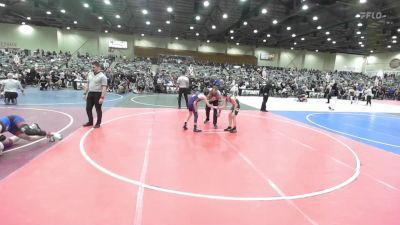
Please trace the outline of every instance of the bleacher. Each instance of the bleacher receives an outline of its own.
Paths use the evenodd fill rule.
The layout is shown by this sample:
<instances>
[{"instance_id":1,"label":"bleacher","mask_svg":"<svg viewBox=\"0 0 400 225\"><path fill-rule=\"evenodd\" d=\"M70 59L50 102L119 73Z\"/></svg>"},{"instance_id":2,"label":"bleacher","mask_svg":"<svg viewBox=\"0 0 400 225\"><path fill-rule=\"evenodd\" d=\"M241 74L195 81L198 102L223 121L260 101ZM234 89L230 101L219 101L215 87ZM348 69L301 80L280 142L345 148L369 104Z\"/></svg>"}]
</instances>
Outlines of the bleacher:
<instances>
[{"instance_id":1,"label":"bleacher","mask_svg":"<svg viewBox=\"0 0 400 225\"><path fill-rule=\"evenodd\" d=\"M104 67L104 71L109 78L110 91L118 91L124 93L131 90L140 93L158 92L163 93L175 93L175 80L182 74L189 76L194 90L199 90L207 86L211 86L217 79L222 88L229 90L237 88L240 95L258 95L260 87L266 82L271 86L271 95L281 97L295 96L299 91L307 93L307 97L316 98L326 97L330 85L335 82L339 84L341 98L348 98L349 89L357 89L362 93L368 88L373 87L373 91L376 98L395 99L400 98L400 76L395 74L384 74L384 76L370 76L360 73L341 71L324 72L316 70L263 67L247 65L239 65L219 64L208 62L196 62L191 56L161 55L158 59L158 65L156 71L152 71L154 60L141 58L130 60L106 56L77 55L80 57L73 57L68 53L43 52L38 50L30 55L26 55L26 51L13 50L8 52L0 51L0 79L5 77L8 72L16 73L24 84L33 67L38 77L29 79L36 83L42 75L51 82L54 77L64 76L66 81L66 87L70 87L72 82L79 82L80 86L85 82L87 72L91 70L91 62L98 61ZM14 62L17 54L20 62Z\"/></svg>"}]
</instances>

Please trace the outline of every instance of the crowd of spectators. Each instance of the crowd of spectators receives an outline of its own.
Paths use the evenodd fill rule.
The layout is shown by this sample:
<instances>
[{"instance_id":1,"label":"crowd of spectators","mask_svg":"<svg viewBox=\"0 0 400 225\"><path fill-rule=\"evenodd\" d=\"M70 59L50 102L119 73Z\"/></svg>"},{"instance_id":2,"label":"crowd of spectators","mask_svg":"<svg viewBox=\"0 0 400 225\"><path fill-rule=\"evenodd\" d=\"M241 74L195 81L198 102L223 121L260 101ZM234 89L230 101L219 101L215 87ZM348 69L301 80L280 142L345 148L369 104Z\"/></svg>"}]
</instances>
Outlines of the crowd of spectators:
<instances>
[{"instance_id":1,"label":"crowd of spectators","mask_svg":"<svg viewBox=\"0 0 400 225\"><path fill-rule=\"evenodd\" d=\"M183 74L189 77L191 90L201 90L205 87L217 86L221 89L225 89L240 95L258 94L261 86L270 85L270 96L286 97L293 96L302 96L323 98L329 96L331 85L337 82L339 89L339 98L348 99L350 92L364 93L371 88L375 99L395 99L400 100L400 74L385 74L381 76L370 76L360 73L341 71L335 71L327 72L316 70L299 69L272 67L264 67L249 65L234 65L195 61L191 56L181 56L161 55L156 65L153 59L141 58L129 59L113 56L92 56L87 53L83 54L78 53L73 58L70 52L51 52L38 49L32 53L28 51L11 50L5 51L0 50L0 79L5 78L8 73L13 73L15 78L21 81L24 86L28 85L37 86L42 90L68 88L80 89L85 80L92 61L99 61L108 79L108 91L122 94L127 92L146 93L175 93L176 81L179 76Z\"/></svg>"},{"instance_id":2,"label":"crowd of spectators","mask_svg":"<svg viewBox=\"0 0 400 225\"><path fill-rule=\"evenodd\" d=\"M83 55L78 53L76 57L72 57L71 52L64 52L46 51L38 49L32 53L26 50L22 51L18 50L0 50L0 79L5 79L8 73L12 73L15 79L19 80L23 86L31 86L38 87L42 90L67 88L72 86L75 90L79 88L85 80L87 74L90 70L91 61L98 61L103 63L104 68L109 68L111 63L115 60L115 57L110 56L106 57L95 57L91 56L87 53Z\"/></svg>"}]
</instances>

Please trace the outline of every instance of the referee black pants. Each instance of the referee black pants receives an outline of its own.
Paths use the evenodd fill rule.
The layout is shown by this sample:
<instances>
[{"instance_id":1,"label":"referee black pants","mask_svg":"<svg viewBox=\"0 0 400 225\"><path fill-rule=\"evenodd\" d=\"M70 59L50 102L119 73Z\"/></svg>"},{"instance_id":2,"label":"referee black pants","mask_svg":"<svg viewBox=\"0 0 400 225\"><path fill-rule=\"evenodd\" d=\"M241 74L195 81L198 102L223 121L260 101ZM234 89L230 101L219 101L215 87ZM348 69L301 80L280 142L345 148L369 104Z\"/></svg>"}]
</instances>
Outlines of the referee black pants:
<instances>
[{"instance_id":1,"label":"referee black pants","mask_svg":"<svg viewBox=\"0 0 400 225\"><path fill-rule=\"evenodd\" d=\"M178 107L181 108L181 103L182 93L185 99L186 105L187 108L188 106L188 89L186 88L179 88L178 95L179 93L178 98Z\"/></svg>"},{"instance_id":2,"label":"referee black pants","mask_svg":"<svg viewBox=\"0 0 400 225\"><path fill-rule=\"evenodd\" d=\"M369 105L367 104L371 105L372 96L369 96L368 94L367 99L367 103L365 104Z\"/></svg>"},{"instance_id":3,"label":"referee black pants","mask_svg":"<svg viewBox=\"0 0 400 225\"><path fill-rule=\"evenodd\" d=\"M217 113L218 115L217 109L213 109L213 125L217 125L217 120L218 118ZM211 108L206 105L206 120L209 120ZM218 106L219 105L219 101L217 100L213 100L215 101L210 101L209 103L214 106Z\"/></svg>"},{"instance_id":4,"label":"referee black pants","mask_svg":"<svg viewBox=\"0 0 400 225\"><path fill-rule=\"evenodd\" d=\"M270 95L265 95L264 94L263 99L261 106L261 110L260 108L261 111L266 111L266 104L268 100L269 96Z\"/></svg>"},{"instance_id":5,"label":"referee black pants","mask_svg":"<svg viewBox=\"0 0 400 225\"><path fill-rule=\"evenodd\" d=\"M101 96L101 92L89 92L87 96L86 103L86 110L88 117L89 121L87 121L91 124L93 124L93 115L92 110L94 105L96 110L97 116L97 120L96 124L99 125L101 124L102 118L102 104L99 104L99 101Z\"/></svg>"},{"instance_id":6,"label":"referee black pants","mask_svg":"<svg viewBox=\"0 0 400 225\"><path fill-rule=\"evenodd\" d=\"M16 92L5 92L4 96L6 104L11 104L9 103L16 104L16 101L18 97L18 93Z\"/></svg>"}]
</instances>

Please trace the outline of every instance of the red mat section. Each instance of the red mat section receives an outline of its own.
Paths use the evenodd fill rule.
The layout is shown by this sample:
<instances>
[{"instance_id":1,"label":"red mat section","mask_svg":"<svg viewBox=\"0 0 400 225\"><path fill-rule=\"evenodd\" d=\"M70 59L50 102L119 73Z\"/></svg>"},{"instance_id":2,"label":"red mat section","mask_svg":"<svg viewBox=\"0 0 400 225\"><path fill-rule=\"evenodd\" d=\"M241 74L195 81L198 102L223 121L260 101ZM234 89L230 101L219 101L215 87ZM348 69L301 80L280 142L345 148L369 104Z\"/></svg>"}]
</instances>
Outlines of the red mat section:
<instances>
[{"instance_id":1,"label":"red mat section","mask_svg":"<svg viewBox=\"0 0 400 225\"><path fill-rule=\"evenodd\" d=\"M8 225L87 224L266 224L398 224L400 207L400 178L396 173L400 168L400 157L335 135L329 136L324 132L278 116L251 111L241 113L238 118L238 134L233 134L216 131L210 126L200 125L207 132L198 134L180 129L187 111L142 109L112 109L105 114L104 121L113 120L83 137L88 130L82 128L7 178L0 182L0 215L3 223ZM344 143L356 152L362 163L360 176L348 185L329 193L292 200L260 201L237 201L249 197L281 197L315 193L335 186L349 179L355 172L356 160ZM102 168L103 172L96 168L83 157L80 150L81 139L86 155ZM149 184L152 189L140 187L131 183L140 181ZM227 125L226 115L222 115L220 124L221 128ZM227 197L231 200L217 199Z\"/></svg>"},{"instance_id":2,"label":"red mat section","mask_svg":"<svg viewBox=\"0 0 400 225\"><path fill-rule=\"evenodd\" d=\"M88 119L83 108L39 108L9 107L1 109L1 115L19 115L23 117L28 124L34 123L38 123L43 130L50 131L58 131L63 130L62 133L65 137L82 126L81 125ZM33 143L20 140L19 142L0 157L0 180L7 176L25 164L50 147L50 146L47 140L32 144Z\"/></svg>"}]
</instances>

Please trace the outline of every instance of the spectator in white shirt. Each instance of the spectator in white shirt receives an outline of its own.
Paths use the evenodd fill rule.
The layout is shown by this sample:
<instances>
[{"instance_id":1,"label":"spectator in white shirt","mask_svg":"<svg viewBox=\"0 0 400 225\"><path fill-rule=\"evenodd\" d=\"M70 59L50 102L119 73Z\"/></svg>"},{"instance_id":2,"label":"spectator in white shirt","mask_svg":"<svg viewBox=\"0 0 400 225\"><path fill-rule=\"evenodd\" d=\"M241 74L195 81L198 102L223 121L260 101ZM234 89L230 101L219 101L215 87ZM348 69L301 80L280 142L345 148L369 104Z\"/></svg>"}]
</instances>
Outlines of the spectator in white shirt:
<instances>
[{"instance_id":1,"label":"spectator in white shirt","mask_svg":"<svg viewBox=\"0 0 400 225\"><path fill-rule=\"evenodd\" d=\"M24 95L24 91L23 88L21 84L18 80L13 79L14 74L10 73L6 75L8 79L7 79L3 81L1 87L1 91L0 91L2 94L4 90L4 94L5 102L7 104L17 104L18 92L19 89Z\"/></svg>"}]
</instances>

